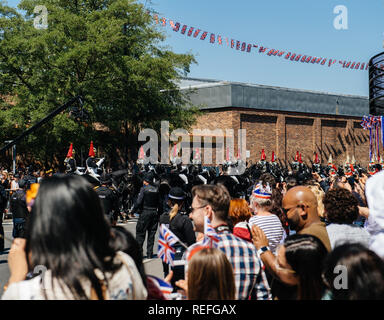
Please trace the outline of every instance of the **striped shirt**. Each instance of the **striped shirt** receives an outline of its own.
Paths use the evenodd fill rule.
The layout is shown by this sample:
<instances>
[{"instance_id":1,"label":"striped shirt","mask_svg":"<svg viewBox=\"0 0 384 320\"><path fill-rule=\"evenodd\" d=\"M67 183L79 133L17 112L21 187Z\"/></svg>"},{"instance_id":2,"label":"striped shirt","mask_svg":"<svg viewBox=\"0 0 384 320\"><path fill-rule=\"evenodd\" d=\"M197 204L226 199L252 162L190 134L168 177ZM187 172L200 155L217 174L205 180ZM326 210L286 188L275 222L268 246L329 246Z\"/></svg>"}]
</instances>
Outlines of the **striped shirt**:
<instances>
[{"instance_id":1,"label":"striped shirt","mask_svg":"<svg viewBox=\"0 0 384 320\"><path fill-rule=\"evenodd\" d=\"M269 246L272 253L275 254L276 249L278 245L284 241L285 237L285 232L281 222L279 218L275 214L265 216L261 216L255 215L249 219L249 225L257 225L263 231L267 238L269 242Z\"/></svg>"}]
</instances>

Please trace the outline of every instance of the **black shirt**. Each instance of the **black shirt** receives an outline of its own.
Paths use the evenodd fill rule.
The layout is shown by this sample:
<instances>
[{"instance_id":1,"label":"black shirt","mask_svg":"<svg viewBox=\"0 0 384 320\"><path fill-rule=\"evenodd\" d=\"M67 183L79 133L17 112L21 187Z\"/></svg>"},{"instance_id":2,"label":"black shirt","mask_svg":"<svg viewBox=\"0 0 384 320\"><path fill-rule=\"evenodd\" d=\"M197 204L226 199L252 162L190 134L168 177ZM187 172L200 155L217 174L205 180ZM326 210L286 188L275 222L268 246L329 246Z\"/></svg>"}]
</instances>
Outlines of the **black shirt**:
<instances>
[{"instance_id":1,"label":"black shirt","mask_svg":"<svg viewBox=\"0 0 384 320\"><path fill-rule=\"evenodd\" d=\"M115 213L118 209L118 198L116 194L113 190L113 189L106 186L100 186L95 188L95 190L98 195L101 202L104 213L108 215L110 212L115 211Z\"/></svg>"},{"instance_id":2,"label":"black shirt","mask_svg":"<svg viewBox=\"0 0 384 320\"><path fill-rule=\"evenodd\" d=\"M10 209L13 218L22 218L26 219L29 213L27 208L26 201L26 194L24 190L20 189L19 189L14 192L13 193L10 200Z\"/></svg>"},{"instance_id":3,"label":"black shirt","mask_svg":"<svg viewBox=\"0 0 384 320\"><path fill-rule=\"evenodd\" d=\"M169 229L180 239L180 241L189 246L195 243L196 241L195 233L193 229L193 225L188 215L178 212L174 218L170 221L169 213L164 213L166 214L161 215L159 222L160 224L164 224L169 225Z\"/></svg>"},{"instance_id":4,"label":"black shirt","mask_svg":"<svg viewBox=\"0 0 384 320\"><path fill-rule=\"evenodd\" d=\"M159 190L156 186L150 185L146 185L141 188L136 202L133 208L132 207L132 212L136 212L141 209L146 210L144 209L151 210L157 210L161 211L162 209L162 203L160 200L160 195Z\"/></svg>"}]
</instances>

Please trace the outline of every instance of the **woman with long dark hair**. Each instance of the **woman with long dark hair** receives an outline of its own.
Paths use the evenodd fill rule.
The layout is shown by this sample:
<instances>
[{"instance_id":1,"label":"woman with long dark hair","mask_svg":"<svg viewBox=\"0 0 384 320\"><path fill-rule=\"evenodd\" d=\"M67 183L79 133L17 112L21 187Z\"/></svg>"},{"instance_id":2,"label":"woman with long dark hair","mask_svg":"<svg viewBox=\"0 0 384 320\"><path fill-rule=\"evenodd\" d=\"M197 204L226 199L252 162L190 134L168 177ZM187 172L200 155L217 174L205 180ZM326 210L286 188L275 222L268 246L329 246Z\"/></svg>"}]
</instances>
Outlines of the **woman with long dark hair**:
<instances>
[{"instance_id":1,"label":"woman with long dark hair","mask_svg":"<svg viewBox=\"0 0 384 320\"><path fill-rule=\"evenodd\" d=\"M265 266L267 271L271 273L276 280L272 285L272 292L275 299L284 300L320 300L323 296L326 288L322 279L322 265L328 253L327 249L324 245L317 237L306 234L295 234L287 237L282 245L278 246L276 252L276 256L272 254L268 247L268 239L261 229L256 226L252 226L252 235L253 243L260 253L259 254ZM266 250L262 250L262 248L267 248Z\"/></svg>"},{"instance_id":2,"label":"woman with long dark hair","mask_svg":"<svg viewBox=\"0 0 384 320\"><path fill-rule=\"evenodd\" d=\"M74 175L60 175L42 180L32 211L25 244L21 239L16 239L11 248L9 256L9 265L11 273L7 289L3 295L3 299L146 299L147 293L141 277L131 257L120 251L116 252L111 244L112 233L110 225L103 213L98 196L87 181L82 177ZM47 270L40 275L25 281L27 271Z\"/></svg>"},{"instance_id":3,"label":"woman with long dark hair","mask_svg":"<svg viewBox=\"0 0 384 320\"><path fill-rule=\"evenodd\" d=\"M365 246L360 243L346 243L336 247L327 257L324 262L323 273L323 279L328 289L326 294L323 299L338 300L384 300L384 261L374 252L370 250Z\"/></svg>"}]
</instances>

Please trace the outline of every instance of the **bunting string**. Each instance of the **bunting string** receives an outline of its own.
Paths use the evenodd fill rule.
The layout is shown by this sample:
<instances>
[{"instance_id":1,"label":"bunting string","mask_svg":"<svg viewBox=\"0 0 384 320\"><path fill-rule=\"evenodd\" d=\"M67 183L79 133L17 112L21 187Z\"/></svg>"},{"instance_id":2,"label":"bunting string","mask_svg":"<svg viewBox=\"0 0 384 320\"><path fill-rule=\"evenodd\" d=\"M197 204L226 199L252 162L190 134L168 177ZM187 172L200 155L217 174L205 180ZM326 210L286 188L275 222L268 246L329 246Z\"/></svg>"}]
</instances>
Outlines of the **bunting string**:
<instances>
[{"instance_id":1,"label":"bunting string","mask_svg":"<svg viewBox=\"0 0 384 320\"><path fill-rule=\"evenodd\" d=\"M156 23L164 27L168 25L176 32L178 32L189 37L197 38L200 34L200 40L208 39L211 44L217 43L220 47L224 44L233 49L244 52L249 53L253 50L261 54L265 54L269 56L280 57L284 57L284 59L294 62L298 62L312 64L327 65L330 67L338 63L343 69L362 70L368 70L369 63L334 59L335 58L327 58L316 55L317 56L296 53L291 51L265 47L260 44L256 44L233 39L219 35L190 26L165 18L159 18L158 14L151 14L150 11L146 11L153 19ZM380 64L378 68L384 70L384 64Z\"/></svg>"}]
</instances>

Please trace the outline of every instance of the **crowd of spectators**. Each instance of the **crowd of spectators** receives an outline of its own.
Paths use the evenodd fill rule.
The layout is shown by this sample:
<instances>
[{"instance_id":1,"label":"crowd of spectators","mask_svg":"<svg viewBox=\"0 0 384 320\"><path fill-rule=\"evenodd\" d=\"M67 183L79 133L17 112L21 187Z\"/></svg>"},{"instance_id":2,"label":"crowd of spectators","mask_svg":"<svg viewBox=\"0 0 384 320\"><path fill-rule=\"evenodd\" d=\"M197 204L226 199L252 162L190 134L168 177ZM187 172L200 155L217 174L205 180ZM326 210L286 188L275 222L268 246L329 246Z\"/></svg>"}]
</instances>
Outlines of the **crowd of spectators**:
<instances>
[{"instance_id":1,"label":"crowd of spectators","mask_svg":"<svg viewBox=\"0 0 384 320\"><path fill-rule=\"evenodd\" d=\"M185 194L180 187L171 188L168 197L168 209L160 218L160 222L181 240L174 247L176 259L183 262L176 267L163 262L164 280L146 274L143 265L143 253L135 237L123 227L112 226L104 213L98 197L91 185L81 176L60 174L51 177L49 173L25 172L21 175L0 170L1 188L15 192L25 188L26 181L40 186L21 200L25 203L26 225L22 234L14 233L14 240L9 253L10 278L4 289L2 299L127 299L250 300L331 300L384 299L384 172L379 172L371 177L364 175L352 183L344 177L325 180L314 172L313 179L300 183L293 178L279 184L270 174L264 174L253 187L249 200L231 197L223 184L201 184L192 188L192 203L189 216L185 212ZM44 266L47 270L43 276L34 273L35 266ZM212 225L214 238L207 237L207 220ZM167 294L159 284L162 280L174 294Z\"/></svg>"}]
</instances>

